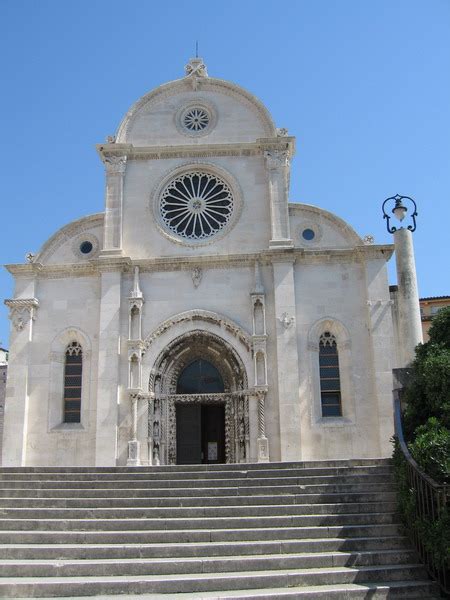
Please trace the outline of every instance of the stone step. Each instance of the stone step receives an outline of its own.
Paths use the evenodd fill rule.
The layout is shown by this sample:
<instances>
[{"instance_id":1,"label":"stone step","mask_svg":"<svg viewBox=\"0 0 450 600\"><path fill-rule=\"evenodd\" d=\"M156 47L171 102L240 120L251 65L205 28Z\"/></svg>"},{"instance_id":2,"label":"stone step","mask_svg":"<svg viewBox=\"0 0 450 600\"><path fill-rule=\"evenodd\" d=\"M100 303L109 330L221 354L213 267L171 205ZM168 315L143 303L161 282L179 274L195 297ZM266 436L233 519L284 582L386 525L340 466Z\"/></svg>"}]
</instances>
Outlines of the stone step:
<instances>
[{"instance_id":1,"label":"stone step","mask_svg":"<svg viewBox=\"0 0 450 600\"><path fill-rule=\"evenodd\" d=\"M26 487L54 489L69 487L73 489L94 488L142 488L146 487L160 489L173 488L177 487L182 488L189 484L189 487L212 488L233 487L237 485L256 486L280 486L299 485L311 483L327 483L333 477L335 483L344 482L350 483L358 481L356 477L367 477L370 482L374 481L373 477L377 476L379 481L384 481L393 475L389 472L378 472L370 477L368 473L348 474L328 473L316 477L311 475L287 476L256 478L229 478L174 479L110 479L99 477L91 480L82 478L76 479L72 478L50 479L0 479L0 488L26 488Z\"/></svg>"},{"instance_id":2,"label":"stone step","mask_svg":"<svg viewBox=\"0 0 450 600\"><path fill-rule=\"evenodd\" d=\"M435 586L429 580L423 581L418 580L414 581L382 582L362 584L358 583L312 586L292 586L288 588L274 588L205 592L193 594L189 593L169 594L146 594L139 596L144 600L205 600L272 600L276 599L297 600L369 600L390 600L394 599L409 600L436 600L440 598ZM96 600L110 600L118 597L114 595L102 595L96 596ZM121 595L120 600L137 600L135 595ZM80 597L71 596L71 600L85 600L86 596Z\"/></svg>"},{"instance_id":3,"label":"stone step","mask_svg":"<svg viewBox=\"0 0 450 600\"><path fill-rule=\"evenodd\" d=\"M141 480L156 481L187 481L206 480L267 479L274 478L274 469L261 470L237 470L232 472L222 471L176 472L132 472L128 473L114 472L89 472L85 473L69 472L64 473L60 472L49 473L45 472L40 473L36 472L29 473L19 472L0 472L0 481L58 481L70 480L75 481L95 481L99 480L108 481L137 481ZM385 465L378 466L332 467L299 468L283 469L282 475L287 478L309 476L318 477L331 475L335 476L392 474L392 467Z\"/></svg>"},{"instance_id":4,"label":"stone step","mask_svg":"<svg viewBox=\"0 0 450 600\"><path fill-rule=\"evenodd\" d=\"M238 589L249 589L336 584L351 583L364 583L380 581L395 582L416 580L421 581L426 579L425 569L419 564L358 567L334 567L303 569L287 569L271 571L251 571L224 573L199 573L176 575L138 575L91 577L61 577L45 578L41 577L1 578L0 583L0 595L4 597L37 597L112 594L128 593L134 594L157 593L192 593Z\"/></svg>"},{"instance_id":5,"label":"stone step","mask_svg":"<svg viewBox=\"0 0 450 600\"><path fill-rule=\"evenodd\" d=\"M87 543L46 545L42 544L4 544L0 546L0 559L62 559L143 558L150 558L232 556L246 555L324 552L343 552L408 549L411 547L407 538L399 536L387 537L339 538L296 539L286 540L271 539L264 541L206 542L151 544L125 544L121 543L113 544L91 544Z\"/></svg>"},{"instance_id":6,"label":"stone step","mask_svg":"<svg viewBox=\"0 0 450 600\"><path fill-rule=\"evenodd\" d=\"M135 467L120 466L102 467L89 466L85 467L71 466L67 467L55 466L15 467L0 467L0 473L99 473L173 473L218 472L225 471L231 476L234 471L282 470L312 468L330 468L368 466L392 466L392 460L385 458L362 458L358 459L346 459L288 462L248 463L178 465L145 466Z\"/></svg>"},{"instance_id":7,"label":"stone step","mask_svg":"<svg viewBox=\"0 0 450 600\"><path fill-rule=\"evenodd\" d=\"M374 484L373 488L354 486L313 486L300 489L302 494L257 495L245 496L241 495L223 496L216 496L168 497L163 495L151 497L133 497L126 495L111 497L65 497L59 498L51 497L0 497L0 508L18 507L55 508L96 508L109 507L114 508L137 507L145 507L149 508L158 506L173 507L193 506L198 507L204 506L255 505L268 505L272 504L283 505L303 504L304 495L310 493L330 494L369 493L379 492L384 494L395 492L390 484Z\"/></svg>"},{"instance_id":8,"label":"stone step","mask_svg":"<svg viewBox=\"0 0 450 600\"><path fill-rule=\"evenodd\" d=\"M0 531L0 544L75 544L86 543L90 544L145 543L166 543L215 542L281 540L325 538L385 537L398 535L398 524L390 523L375 524L371 523L358 525L333 525L294 527L266 527L227 529L204 529L158 530L144 529L138 530L96 531L90 530L84 531L68 530L64 531L52 530L43 531L35 530L8 530Z\"/></svg>"},{"instance_id":9,"label":"stone step","mask_svg":"<svg viewBox=\"0 0 450 600\"><path fill-rule=\"evenodd\" d=\"M395 512L397 507L395 500L386 502L342 503L307 504L303 503L296 504L244 505L221 506L175 507L155 507L95 508L91 507L83 508L42 508L38 507L14 508L0 508L0 519L127 519L153 519L219 517L273 516L318 515L368 513Z\"/></svg>"},{"instance_id":10,"label":"stone step","mask_svg":"<svg viewBox=\"0 0 450 600\"><path fill-rule=\"evenodd\" d=\"M220 529L292 527L330 526L347 525L393 523L398 521L396 513L380 512L372 513L320 514L307 515L222 517L149 518L119 518L115 519L89 518L66 518L62 519L28 518L0 518L0 531L4 532L9 530L24 531L85 531L148 530L152 531L165 530L187 530L203 528L214 529Z\"/></svg>"},{"instance_id":11,"label":"stone step","mask_svg":"<svg viewBox=\"0 0 450 600\"><path fill-rule=\"evenodd\" d=\"M59 488L51 486L47 487L34 486L29 488L17 488L13 487L0 489L0 497L77 497L123 497L125 492L128 497L161 497L162 494L167 497L192 496L217 496L240 495L272 495L297 494L304 489L305 481L291 485L271 485L243 486L203 487L181 487L167 488L151 487L127 488L126 486L108 487L85 486L72 488L68 487Z\"/></svg>"},{"instance_id":12,"label":"stone step","mask_svg":"<svg viewBox=\"0 0 450 600\"><path fill-rule=\"evenodd\" d=\"M349 565L353 567L397 565L404 563L413 564L416 558L415 553L410 550L398 550L370 551L351 553L340 552L336 553L318 553L250 555L183 558L159 558L109 559L53 560L49 559L17 560L6 559L0 565L0 577L93 577L135 575L166 575L200 573L223 573L247 571L256 571L342 567Z\"/></svg>"}]
</instances>

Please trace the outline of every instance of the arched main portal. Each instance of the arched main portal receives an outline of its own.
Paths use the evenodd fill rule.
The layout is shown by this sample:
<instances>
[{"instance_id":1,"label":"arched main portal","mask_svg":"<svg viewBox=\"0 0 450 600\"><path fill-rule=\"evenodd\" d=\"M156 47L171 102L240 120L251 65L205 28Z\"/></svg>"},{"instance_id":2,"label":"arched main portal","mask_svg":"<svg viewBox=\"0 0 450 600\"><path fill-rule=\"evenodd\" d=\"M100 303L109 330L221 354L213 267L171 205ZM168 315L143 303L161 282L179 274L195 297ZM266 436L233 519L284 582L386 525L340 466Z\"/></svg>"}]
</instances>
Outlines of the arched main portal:
<instances>
[{"instance_id":1,"label":"arched main portal","mask_svg":"<svg viewBox=\"0 0 450 600\"><path fill-rule=\"evenodd\" d=\"M219 336L202 330L196 330L180 336L171 342L158 357L150 375L149 388L152 398L149 414L149 443L153 464L194 464L204 462L245 462L249 460L249 413L247 389L247 376L244 365L234 348Z\"/></svg>"}]
</instances>

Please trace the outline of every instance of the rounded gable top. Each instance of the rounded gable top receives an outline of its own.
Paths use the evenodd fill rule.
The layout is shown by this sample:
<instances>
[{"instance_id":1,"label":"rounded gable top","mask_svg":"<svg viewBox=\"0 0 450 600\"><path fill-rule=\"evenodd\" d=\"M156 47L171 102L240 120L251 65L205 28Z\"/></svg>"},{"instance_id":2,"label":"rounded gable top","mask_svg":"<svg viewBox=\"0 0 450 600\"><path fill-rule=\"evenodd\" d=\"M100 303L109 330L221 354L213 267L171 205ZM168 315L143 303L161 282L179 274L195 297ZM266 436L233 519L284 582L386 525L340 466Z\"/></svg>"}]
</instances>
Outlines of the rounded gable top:
<instances>
[{"instance_id":1,"label":"rounded gable top","mask_svg":"<svg viewBox=\"0 0 450 600\"><path fill-rule=\"evenodd\" d=\"M289 203L289 207L291 230L295 245L311 249L336 248L345 248L359 246L364 244L363 240L349 224L336 215L326 210L313 205L298 203Z\"/></svg>"},{"instance_id":2,"label":"rounded gable top","mask_svg":"<svg viewBox=\"0 0 450 600\"><path fill-rule=\"evenodd\" d=\"M83 261L97 257L101 247L103 236L104 213L97 213L95 214L86 216L71 222L67 224L55 232L43 245L34 258L34 262L45 264L72 263Z\"/></svg>"},{"instance_id":3,"label":"rounded gable top","mask_svg":"<svg viewBox=\"0 0 450 600\"><path fill-rule=\"evenodd\" d=\"M267 109L255 96L236 84L220 79L209 77L202 59L191 59L186 68L186 74L183 78L166 83L147 93L130 108L118 128L115 141L119 143L143 146L233 143L250 143L260 138L277 136L277 130Z\"/></svg>"}]
</instances>

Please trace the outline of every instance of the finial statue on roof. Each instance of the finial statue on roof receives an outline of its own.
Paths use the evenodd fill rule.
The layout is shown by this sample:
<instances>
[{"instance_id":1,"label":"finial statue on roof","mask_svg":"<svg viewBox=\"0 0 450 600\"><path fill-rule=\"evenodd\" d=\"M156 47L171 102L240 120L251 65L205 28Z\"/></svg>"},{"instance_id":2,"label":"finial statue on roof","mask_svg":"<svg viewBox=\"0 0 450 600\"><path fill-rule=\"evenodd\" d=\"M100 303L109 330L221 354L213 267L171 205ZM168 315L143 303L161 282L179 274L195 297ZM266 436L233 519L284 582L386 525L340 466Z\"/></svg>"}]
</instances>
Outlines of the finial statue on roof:
<instances>
[{"instance_id":1,"label":"finial statue on roof","mask_svg":"<svg viewBox=\"0 0 450 600\"><path fill-rule=\"evenodd\" d=\"M204 65L203 59L198 57L191 58L188 63L185 67L185 73L186 77L208 77L207 69L205 63Z\"/></svg>"}]
</instances>

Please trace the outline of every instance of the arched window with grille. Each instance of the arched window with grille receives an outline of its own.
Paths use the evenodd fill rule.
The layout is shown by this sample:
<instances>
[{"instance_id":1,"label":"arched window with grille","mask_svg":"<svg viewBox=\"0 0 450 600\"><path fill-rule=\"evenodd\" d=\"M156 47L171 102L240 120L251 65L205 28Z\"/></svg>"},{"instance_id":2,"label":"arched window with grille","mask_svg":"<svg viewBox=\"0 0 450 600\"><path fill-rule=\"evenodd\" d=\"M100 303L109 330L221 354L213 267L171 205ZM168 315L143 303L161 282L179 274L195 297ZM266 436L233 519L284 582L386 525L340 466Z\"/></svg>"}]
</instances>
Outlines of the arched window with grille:
<instances>
[{"instance_id":1,"label":"arched window with grille","mask_svg":"<svg viewBox=\"0 0 450 600\"><path fill-rule=\"evenodd\" d=\"M336 340L333 334L326 330L320 337L319 346L320 389L321 397L321 401L322 417L337 417L342 416L341 391L338 350Z\"/></svg>"},{"instance_id":2,"label":"arched window with grille","mask_svg":"<svg viewBox=\"0 0 450 600\"><path fill-rule=\"evenodd\" d=\"M64 384L64 423L80 423L81 417L82 378L83 360L82 346L77 342L72 342L67 347L65 355Z\"/></svg>"}]
</instances>

